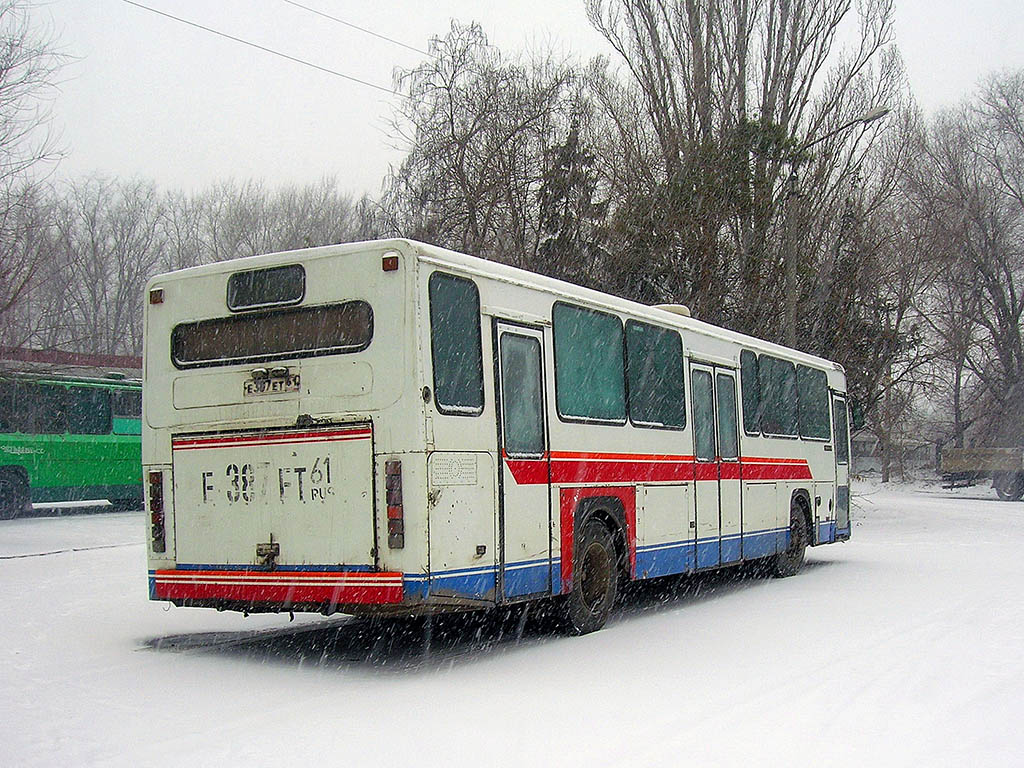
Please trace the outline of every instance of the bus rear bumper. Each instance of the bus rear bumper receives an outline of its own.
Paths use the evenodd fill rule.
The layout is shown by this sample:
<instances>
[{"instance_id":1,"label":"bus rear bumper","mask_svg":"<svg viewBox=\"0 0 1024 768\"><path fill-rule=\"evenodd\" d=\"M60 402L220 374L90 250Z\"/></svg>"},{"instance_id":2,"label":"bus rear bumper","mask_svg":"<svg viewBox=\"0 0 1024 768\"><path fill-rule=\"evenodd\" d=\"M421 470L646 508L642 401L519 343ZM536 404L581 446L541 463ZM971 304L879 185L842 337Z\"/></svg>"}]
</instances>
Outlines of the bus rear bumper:
<instances>
[{"instance_id":1,"label":"bus rear bumper","mask_svg":"<svg viewBox=\"0 0 1024 768\"><path fill-rule=\"evenodd\" d=\"M208 606L230 606L236 610L246 610L242 606L260 606L264 611L273 606L278 610L337 610L339 606L374 605L389 605L402 603L404 595L403 573L399 572L280 570L268 571L177 568L169 570L156 570L149 573L150 598L156 600L167 600L179 605Z\"/></svg>"}]
</instances>

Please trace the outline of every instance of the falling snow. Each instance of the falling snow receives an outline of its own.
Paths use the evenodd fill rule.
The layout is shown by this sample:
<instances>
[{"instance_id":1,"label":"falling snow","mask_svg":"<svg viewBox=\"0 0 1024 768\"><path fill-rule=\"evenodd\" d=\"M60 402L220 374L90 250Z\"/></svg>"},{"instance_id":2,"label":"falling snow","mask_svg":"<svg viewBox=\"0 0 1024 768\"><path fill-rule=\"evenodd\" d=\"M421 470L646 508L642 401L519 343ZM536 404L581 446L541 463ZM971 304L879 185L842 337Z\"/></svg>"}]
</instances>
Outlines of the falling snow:
<instances>
[{"instance_id":1,"label":"falling snow","mask_svg":"<svg viewBox=\"0 0 1024 768\"><path fill-rule=\"evenodd\" d=\"M985 487L946 492L935 486L855 488L855 530L851 543L811 550L804 572L780 581L748 573L663 581L632 591L601 632L574 639L553 636L529 616L459 617L436 621L429 656L416 622L382 625L350 618L255 616L172 608L148 601L140 513L39 517L0 523L0 582L6 611L0 731L4 763L12 765L295 765L299 764L392 765L655 765L779 765L796 758L809 765L1008 765L1024 755L1024 735L1017 724L1017 708L1024 686L1024 606L1015 593L1024 576L1024 504L1001 502Z\"/></svg>"}]
</instances>

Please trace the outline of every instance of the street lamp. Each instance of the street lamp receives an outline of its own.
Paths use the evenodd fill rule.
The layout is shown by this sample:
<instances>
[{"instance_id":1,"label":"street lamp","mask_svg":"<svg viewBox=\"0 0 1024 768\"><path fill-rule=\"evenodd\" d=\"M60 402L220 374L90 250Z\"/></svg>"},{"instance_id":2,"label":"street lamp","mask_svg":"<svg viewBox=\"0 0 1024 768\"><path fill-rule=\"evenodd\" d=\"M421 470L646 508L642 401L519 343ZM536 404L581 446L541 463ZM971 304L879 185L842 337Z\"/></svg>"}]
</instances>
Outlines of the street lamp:
<instances>
[{"instance_id":1,"label":"street lamp","mask_svg":"<svg viewBox=\"0 0 1024 768\"><path fill-rule=\"evenodd\" d=\"M798 305L797 284L797 257L795 251L794 213L795 207L794 199L798 196L798 171L803 153L812 146L843 132L857 125L865 125L886 116L891 110L888 106L880 105L872 108L863 114L850 120L837 128L815 139L806 141L793 152L790 167L789 188L786 194L786 202L783 252L785 268L786 312L786 340L789 347L796 348L797 309Z\"/></svg>"}]
</instances>

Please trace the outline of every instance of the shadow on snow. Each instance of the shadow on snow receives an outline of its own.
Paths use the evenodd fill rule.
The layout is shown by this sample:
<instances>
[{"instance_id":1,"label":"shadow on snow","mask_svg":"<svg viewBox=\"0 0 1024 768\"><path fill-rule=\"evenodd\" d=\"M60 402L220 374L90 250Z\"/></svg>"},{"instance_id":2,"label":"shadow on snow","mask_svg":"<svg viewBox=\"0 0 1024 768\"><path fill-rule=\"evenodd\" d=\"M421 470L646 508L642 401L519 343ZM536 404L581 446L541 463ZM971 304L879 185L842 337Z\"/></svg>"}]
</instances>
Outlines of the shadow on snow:
<instances>
[{"instance_id":1,"label":"shadow on snow","mask_svg":"<svg viewBox=\"0 0 1024 768\"><path fill-rule=\"evenodd\" d=\"M377 672L397 672L438 669L482 660L490 656L563 639L553 618L551 600L488 611L440 614L429 618L396 618L336 617L313 624L255 631L194 633L156 637L145 642L145 647L157 651L221 654L260 663L311 666L321 669L370 670ZM766 585L771 581L762 568L749 564L740 567L688 576L676 576L629 584L623 592L609 621L609 627L653 613L679 610L740 591ZM805 563L805 569L814 570L835 564L829 561L816 560Z\"/></svg>"}]
</instances>

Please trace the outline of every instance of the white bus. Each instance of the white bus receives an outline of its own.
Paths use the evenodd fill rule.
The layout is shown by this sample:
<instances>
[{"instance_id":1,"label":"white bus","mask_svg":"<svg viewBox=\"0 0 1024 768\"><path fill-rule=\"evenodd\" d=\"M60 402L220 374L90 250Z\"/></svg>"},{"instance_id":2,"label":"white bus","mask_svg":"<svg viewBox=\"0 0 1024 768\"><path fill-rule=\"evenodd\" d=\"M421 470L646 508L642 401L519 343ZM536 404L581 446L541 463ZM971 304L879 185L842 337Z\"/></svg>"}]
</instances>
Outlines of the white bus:
<instances>
[{"instance_id":1,"label":"white bus","mask_svg":"<svg viewBox=\"0 0 1024 768\"><path fill-rule=\"evenodd\" d=\"M147 489L149 586L151 599L228 610L414 614L491 607L547 597L572 633L601 628L623 583L762 560L782 576L795 573L807 547L850 538L849 443L844 371L838 364L692 319L683 307L650 307L513 268L405 239L328 246L217 263L158 276L148 283L145 324L143 460Z\"/></svg>"}]
</instances>

